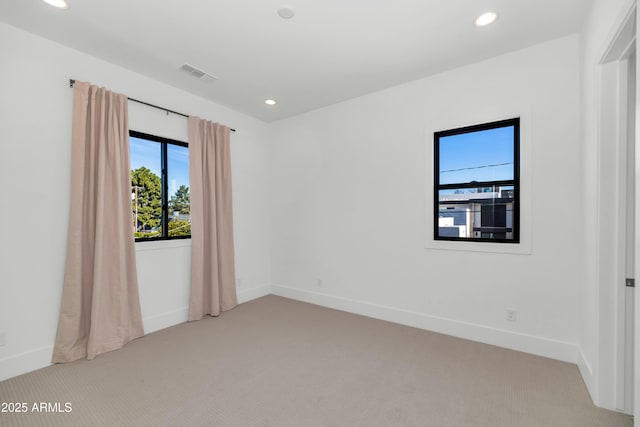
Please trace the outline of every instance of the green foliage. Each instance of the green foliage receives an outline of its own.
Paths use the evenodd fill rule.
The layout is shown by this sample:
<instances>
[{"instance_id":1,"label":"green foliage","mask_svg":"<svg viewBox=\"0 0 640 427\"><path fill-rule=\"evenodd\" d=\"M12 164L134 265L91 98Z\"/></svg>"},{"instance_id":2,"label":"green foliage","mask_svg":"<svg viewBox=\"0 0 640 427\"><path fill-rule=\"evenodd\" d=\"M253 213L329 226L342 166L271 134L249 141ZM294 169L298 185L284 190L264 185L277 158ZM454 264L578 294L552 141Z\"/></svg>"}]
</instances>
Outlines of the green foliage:
<instances>
[{"instance_id":1,"label":"green foliage","mask_svg":"<svg viewBox=\"0 0 640 427\"><path fill-rule=\"evenodd\" d=\"M179 220L174 220L169 222L168 227L169 228L168 233L169 237L182 236L191 236L191 224L189 221Z\"/></svg>"},{"instance_id":2,"label":"green foliage","mask_svg":"<svg viewBox=\"0 0 640 427\"><path fill-rule=\"evenodd\" d=\"M148 238L159 237L162 233L161 229L162 211L162 179L144 166L131 171L131 179L134 195L137 186L137 196L132 199L132 207L135 219L137 206L137 226L133 236L137 238ZM190 211L190 192L187 186L181 185L169 202L170 213L178 212L182 215L188 215ZM169 222L168 227L168 237L183 236L191 236L191 225L189 221L176 219Z\"/></svg>"},{"instance_id":3,"label":"green foliage","mask_svg":"<svg viewBox=\"0 0 640 427\"><path fill-rule=\"evenodd\" d=\"M189 187L182 184L171 198L169 202L169 215L172 215L172 213L177 211L181 214L190 214L190 194Z\"/></svg>"},{"instance_id":4,"label":"green foliage","mask_svg":"<svg viewBox=\"0 0 640 427\"><path fill-rule=\"evenodd\" d=\"M150 231L146 232L142 231L138 232L134 232L134 237L137 238L150 238L159 237L162 231L158 230L154 230L156 231Z\"/></svg>"},{"instance_id":5,"label":"green foliage","mask_svg":"<svg viewBox=\"0 0 640 427\"><path fill-rule=\"evenodd\" d=\"M136 229L146 230L160 226L162 215L162 189L161 178L143 166L138 169L131 171L131 177L132 187L135 195L136 188L137 186L137 198L132 199L132 208L134 215L134 222L136 215L136 201L137 203L137 225ZM147 233L142 233L143 235L135 237L152 237Z\"/></svg>"}]
</instances>

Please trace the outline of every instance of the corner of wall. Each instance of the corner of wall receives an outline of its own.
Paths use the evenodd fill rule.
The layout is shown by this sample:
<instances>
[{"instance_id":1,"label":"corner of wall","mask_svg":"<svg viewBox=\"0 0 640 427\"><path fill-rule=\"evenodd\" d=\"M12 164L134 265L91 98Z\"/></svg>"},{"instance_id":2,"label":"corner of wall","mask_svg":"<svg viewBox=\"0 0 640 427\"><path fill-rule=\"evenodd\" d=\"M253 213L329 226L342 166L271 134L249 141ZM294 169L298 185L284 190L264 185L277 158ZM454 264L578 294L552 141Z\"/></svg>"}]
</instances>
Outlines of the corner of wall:
<instances>
[{"instance_id":1,"label":"corner of wall","mask_svg":"<svg viewBox=\"0 0 640 427\"><path fill-rule=\"evenodd\" d=\"M271 294L271 285L267 284L262 285L253 288L247 289L238 290L237 293L238 303L240 304Z\"/></svg>"},{"instance_id":2,"label":"corner of wall","mask_svg":"<svg viewBox=\"0 0 640 427\"><path fill-rule=\"evenodd\" d=\"M595 386L595 378L593 373L593 369L586 356L581 346L578 346L577 364L580 373L585 384L587 391L595 405L597 401L597 390Z\"/></svg>"}]
</instances>

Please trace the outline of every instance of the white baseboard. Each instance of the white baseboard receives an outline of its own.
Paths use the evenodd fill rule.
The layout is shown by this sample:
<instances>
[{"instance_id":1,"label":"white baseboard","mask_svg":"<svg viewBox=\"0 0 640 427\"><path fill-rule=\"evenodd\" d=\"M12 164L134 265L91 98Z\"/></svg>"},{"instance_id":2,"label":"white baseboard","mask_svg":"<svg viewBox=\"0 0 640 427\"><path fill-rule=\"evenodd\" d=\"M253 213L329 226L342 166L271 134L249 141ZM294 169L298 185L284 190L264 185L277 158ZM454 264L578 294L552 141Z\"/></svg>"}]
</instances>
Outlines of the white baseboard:
<instances>
[{"instance_id":1,"label":"white baseboard","mask_svg":"<svg viewBox=\"0 0 640 427\"><path fill-rule=\"evenodd\" d=\"M577 364L584 379L589 392L593 398L593 374L591 366L578 346L570 343L488 327L481 325L449 319L411 311L304 290L277 285L263 285L258 287L238 290L238 302L242 303L271 294L392 322L515 350ZM16 355L0 360L0 381L49 365L53 347L48 346L42 348ZM184 307L173 311L145 318L145 333L149 333L187 321L188 308Z\"/></svg>"},{"instance_id":2,"label":"white baseboard","mask_svg":"<svg viewBox=\"0 0 640 427\"><path fill-rule=\"evenodd\" d=\"M0 381L39 369L50 366L53 349L53 345L51 345L4 358L0 362ZM188 306L165 313L144 318L143 320L145 335L187 321L188 311Z\"/></svg>"},{"instance_id":3,"label":"white baseboard","mask_svg":"<svg viewBox=\"0 0 640 427\"><path fill-rule=\"evenodd\" d=\"M184 307L164 313L145 318L143 319L145 334L147 334L185 322L188 320L188 307ZM238 303L243 303L268 295L271 290L270 285L264 285L253 288L237 290L237 295Z\"/></svg>"},{"instance_id":4,"label":"white baseboard","mask_svg":"<svg viewBox=\"0 0 640 427\"><path fill-rule=\"evenodd\" d=\"M577 365L591 399L596 404L597 400L596 391L595 387L594 380L593 370L581 347L578 347L578 358Z\"/></svg>"},{"instance_id":5,"label":"white baseboard","mask_svg":"<svg viewBox=\"0 0 640 427\"><path fill-rule=\"evenodd\" d=\"M53 350L53 346L48 346L8 357L0 360L0 381L4 380L45 367L49 367ZM188 307L184 307L156 315L143 318L144 330L146 335L147 334L182 323L186 322L188 318ZM270 285L264 285L254 288L238 290L237 294L239 303L247 302L270 294L271 289Z\"/></svg>"},{"instance_id":6,"label":"white baseboard","mask_svg":"<svg viewBox=\"0 0 640 427\"><path fill-rule=\"evenodd\" d=\"M143 318L143 322L145 335L157 331L188 321L188 307L183 307L171 311L148 317Z\"/></svg>"},{"instance_id":7,"label":"white baseboard","mask_svg":"<svg viewBox=\"0 0 640 427\"><path fill-rule=\"evenodd\" d=\"M276 285L271 285L271 294L348 312L440 333L479 342L572 363L578 363L578 347L574 344L546 338L509 331L466 322L459 321L401 309L318 293L312 291Z\"/></svg>"},{"instance_id":8,"label":"white baseboard","mask_svg":"<svg viewBox=\"0 0 640 427\"><path fill-rule=\"evenodd\" d=\"M271 285L263 285L248 289L241 289L237 290L237 295L238 303L243 303L268 295L271 293Z\"/></svg>"},{"instance_id":9,"label":"white baseboard","mask_svg":"<svg viewBox=\"0 0 640 427\"><path fill-rule=\"evenodd\" d=\"M634 414L630 411L621 410L608 402L603 403L601 398L602 394L599 394L595 381L593 369L581 347L579 349L578 360L577 364L582 377L590 397L595 406L608 410L618 412L633 416Z\"/></svg>"},{"instance_id":10,"label":"white baseboard","mask_svg":"<svg viewBox=\"0 0 640 427\"><path fill-rule=\"evenodd\" d=\"M4 380L26 373L51 365L51 359L53 351L53 346L47 346L41 348L8 357L4 359L0 360L0 381Z\"/></svg>"}]
</instances>

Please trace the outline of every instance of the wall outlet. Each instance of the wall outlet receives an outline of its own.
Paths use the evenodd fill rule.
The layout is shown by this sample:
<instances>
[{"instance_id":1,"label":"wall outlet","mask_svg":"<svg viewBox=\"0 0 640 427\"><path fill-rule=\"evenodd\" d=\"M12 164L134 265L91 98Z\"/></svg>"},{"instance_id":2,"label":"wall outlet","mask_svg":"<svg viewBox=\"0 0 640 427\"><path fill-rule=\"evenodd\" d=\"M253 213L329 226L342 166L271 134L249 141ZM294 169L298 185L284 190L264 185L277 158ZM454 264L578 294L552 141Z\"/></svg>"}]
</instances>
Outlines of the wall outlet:
<instances>
[{"instance_id":1,"label":"wall outlet","mask_svg":"<svg viewBox=\"0 0 640 427\"><path fill-rule=\"evenodd\" d=\"M512 309L507 309L506 312L506 319L507 321L516 322L517 318L517 311Z\"/></svg>"},{"instance_id":2,"label":"wall outlet","mask_svg":"<svg viewBox=\"0 0 640 427\"><path fill-rule=\"evenodd\" d=\"M322 279L318 279L317 282L317 286L318 288L322 288L323 287L323 283Z\"/></svg>"},{"instance_id":3,"label":"wall outlet","mask_svg":"<svg viewBox=\"0 0 640 427\"><path fill-rule=\"evenodd\" d=\"M0 332L0 347L6 345L6 333L4 332Z\"/></svg>"}]
</instances>

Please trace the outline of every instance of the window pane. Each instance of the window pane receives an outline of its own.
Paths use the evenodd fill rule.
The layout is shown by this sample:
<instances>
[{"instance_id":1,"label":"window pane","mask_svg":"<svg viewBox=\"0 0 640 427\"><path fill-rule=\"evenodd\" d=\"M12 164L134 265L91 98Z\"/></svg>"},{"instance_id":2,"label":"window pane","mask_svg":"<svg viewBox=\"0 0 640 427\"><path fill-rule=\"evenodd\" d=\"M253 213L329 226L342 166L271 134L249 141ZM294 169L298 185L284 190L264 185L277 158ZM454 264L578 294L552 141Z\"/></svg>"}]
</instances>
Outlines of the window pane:
<instances>
[{"instance_id":1,"label":"window pane","mask_svg":"<svg viewBox=\"0 0 640 427\"><path fill-rule=\"evenodd\" d=\"M450 184L467 183L475 181L479 182L509 180L514 180L514 126L508 126L499 128L441 137L439 139L439 176L440 184Z\"/></svg>"},{"instance_id":2,"label":"window pane","mask_svg":"<svg viewBox=\"0 0 640 427\"><path fill-rule=\"evenodd\" d=\"M168 213L169 217L169 229L168 233L169 237L182 236L191 236L190 207L189 168L188 148L180 146L167 144L167 168L169 209Z\"/></svg>"},{"instance_id":3,"label":"window pane","mask_svg":"<svg viewBox=\"0 0 640 427\"><path fill-rule=\"evenodd\" d=\"M135 238L147 238L160 237L162 233L162 195L161 166L161 143L138 138L130 137L130 141L132 193L132 205Z\"/></svg>"},{"instance_id":4,"label":"window pane","mask_svg":"<svg viewBox=\"0 0 640 427\"><path fill-rule=\"evenodd\" d=\"M480 239L513 240L513 220L514 186L496 186L485 188L465 188L442 190L439 193L438 237L445 238Z\"/></svg>"}]
</instances>

